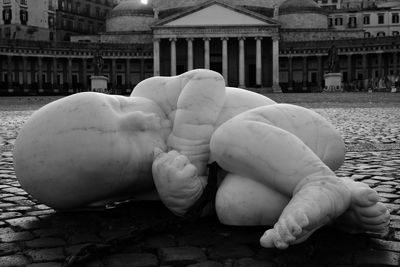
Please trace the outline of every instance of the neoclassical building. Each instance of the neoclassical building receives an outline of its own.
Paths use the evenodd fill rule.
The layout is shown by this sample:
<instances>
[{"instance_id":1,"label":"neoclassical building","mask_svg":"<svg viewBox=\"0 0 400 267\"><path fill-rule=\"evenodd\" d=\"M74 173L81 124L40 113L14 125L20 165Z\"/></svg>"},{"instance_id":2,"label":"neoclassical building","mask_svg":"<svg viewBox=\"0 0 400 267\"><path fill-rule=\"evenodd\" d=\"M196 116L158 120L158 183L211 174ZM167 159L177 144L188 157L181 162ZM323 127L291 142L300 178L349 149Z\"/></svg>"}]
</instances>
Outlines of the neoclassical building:
<instances>
[{"instance_id":1,"label":"neoclassical building","mask_svg":"<svg viewBox=\"0 0 400 267\"><path fill-rule=\"evenodd\" d=\"M363 29L329 27L329 12L311 0L150 0L145 5L139 0L125 0L116 5L108 14L105 21L105 31L97 34L71 36L71 42L46 42L6 39L0 39L0 94L67 94L90 89L90 77L94 74L93 55L100 50L105 63L101 73L109 78L108 88L115 93L128 94L139 81L154 75L176 75L195 68L205 68L215 70L223 75L228 86L243 87L259 92L298 92L321 91L324 86L323 76L328 70L328 53L333 44L337 47L340 67L345 83L349 85L357 84L357 89L365 89L370 79L397 74L399 61L397 57L400 41L398 36L375 38L365 38Z\"/></svg>"}]
</instances>

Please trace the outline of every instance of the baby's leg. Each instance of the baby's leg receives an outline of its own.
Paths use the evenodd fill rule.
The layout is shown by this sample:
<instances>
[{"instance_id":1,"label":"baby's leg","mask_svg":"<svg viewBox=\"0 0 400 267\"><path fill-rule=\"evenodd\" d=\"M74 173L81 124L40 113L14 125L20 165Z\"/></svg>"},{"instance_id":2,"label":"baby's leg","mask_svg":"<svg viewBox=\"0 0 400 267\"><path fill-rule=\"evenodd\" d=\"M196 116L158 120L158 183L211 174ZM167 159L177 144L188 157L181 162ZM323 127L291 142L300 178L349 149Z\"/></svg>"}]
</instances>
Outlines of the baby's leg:
<instances>
[{"instance_id":1,"label":"baby's leg","mask_svg":"<svg viewBox=\"0 0 400 267\"><path fill-rule=\"evenodd\" d=\"M217 215L220 221L225 224L242 226L246 225L271 225L275 224L290 199L286 196L278 192L273 190L261 183L253 179L230 173L226 175L226 176L219 187L217 192L215 206ZM273 203L273 205L266 205L266 203Z\"/></svg>"},{"instance_id":2,"label":"baby's leg","mask_svg":"<svg viewBox=\"0 0 400 267\"><path fill-rule=\"evenodd\" d=\"M260 110L254 114L240 115L221 126L215 133L211 141L211 151L215 160L227 171L251 178L270 189L291 198L273 229L267 231L261 240L261 244L266 247L274 246L285 249L288 245L303 241L312 233L322 226L332 222L347 210L351 205L354 189L337 177L298 137L293 134L297 131L304 131L304 128L285 126L290 129L292 133L269 124L271 122L264 116L260 116ZM370 189L366 190L361 189L356 199L365 199L365 195L370 193ZM316 123L316 129L308 125L307 131L311 132L319 130ZM264 202L265 206L276 206L271 202ZM265 108L268 112L271 108ZM232 195L232 199L238 196ZM290 109L286 110L290 113Z\"/></svg>"},{"instance_id":3,"label":"baby's leg","mask_svg":"<svg viewBox=\"0 0 400 267\"><path fill-rule=\"evenodd\" d=\"M226 123L217 130L211 140L211 151L219 165L225 170L246 177L250 177L265 186L292 199L283 210L278 221L275 225L274 229L268 230L261 240L261 244L266 247L274 246L280 248L285 248L289 245L303 240L308 237L311 233L341 215L350 206L350 192L346 187L334 174L302 141L292 134L274 126L259 122L238 120L234 119ZM275 203L265 202L266 206L274 207ZM233 194L231 198L237 198Z\"/></svg>"}]
</instances>

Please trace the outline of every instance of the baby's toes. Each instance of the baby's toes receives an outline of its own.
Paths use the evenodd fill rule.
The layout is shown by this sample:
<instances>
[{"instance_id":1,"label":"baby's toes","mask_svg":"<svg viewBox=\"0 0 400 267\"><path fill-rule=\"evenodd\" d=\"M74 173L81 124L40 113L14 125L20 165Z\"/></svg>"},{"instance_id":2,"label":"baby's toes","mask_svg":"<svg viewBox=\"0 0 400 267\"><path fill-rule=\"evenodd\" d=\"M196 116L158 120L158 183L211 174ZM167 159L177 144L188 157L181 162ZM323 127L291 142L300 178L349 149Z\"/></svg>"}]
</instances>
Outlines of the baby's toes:
<instances>
[{"instance_id":1,"label":"baby's toes","mask_svg":"<svg viewBox=\"0 0 400 267\"><path fill-rule=\"evenodd\" d=\"M387 208L383 203L379 202L372 206L366 207L355 207L355 211L362 217L378 217L382 215L389 214L389 212Z\"/></svg>"},{"instance_id":2,"label":"baby's toes","mask_svg":"<svg viewBox=\"0 0 400 267\"><path fill-rule=\"evenodd\" d=\"M355 206L364 207L368 207L373 205L379 201L379 196L376 191L372 189L368 186L363 186L361 185L352 189L352 204Z\"/></svg>"},{"instance_id":3,"label":"baby's toes","mask_svg":"<svg viewBox=\"0 0 400 267\"><path fill-rule=\"evenodd\" d=\"M260 243L262 247L268 248L272 248L275 247L275 243L274 241L276 238L276 231L275 233L274 229L270 229L266 231L260 239Z\"/></svg>"}]
</instances>

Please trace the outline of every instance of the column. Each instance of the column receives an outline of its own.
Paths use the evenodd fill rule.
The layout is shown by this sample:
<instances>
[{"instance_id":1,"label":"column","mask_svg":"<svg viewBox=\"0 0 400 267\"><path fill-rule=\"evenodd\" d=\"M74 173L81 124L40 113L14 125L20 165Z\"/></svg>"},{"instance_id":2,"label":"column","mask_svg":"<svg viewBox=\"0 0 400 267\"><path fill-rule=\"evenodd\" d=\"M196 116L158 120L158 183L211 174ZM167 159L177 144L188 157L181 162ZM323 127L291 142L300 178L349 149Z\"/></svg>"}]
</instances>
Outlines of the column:
<instances>
[{"instance_id":1,"label":"column","mask_svg":"<svg viewBox=\"0 0 400 267\"><path fill-rule=\"evenodd\" d=\"M319 55L317 57L317 71L318 69L317 75L317 79L318 89L321 90L322 90L322 85L324 72L323 69L322 61L322 57L323 56Z\"/></svg>"},{"instance_id":2,"label":"column","mask_svg":"<svg viewBox=\"0 0 400 267\"><path fill-rule=\"evenodd\" d=\"M394 52L393 55L393 71L394 75L397 75L398 73L398 52Z\"/></svg>"},{"instance_id":3,"label":"column","mask_svg":"<svg viewBox=\"0 0 400 267\"><path fill-rule=\"evenodd\" d=\"M68 58L68 73L67 73L68 91L72 93L74 88L73 89L72 82L72 58Z\"/></svg>"},{"instance_id":4,"label":"column","mask_svg":"<svg viewBox=\"0 0 400 267\"><path fill-rule=\"evenodd\" d=\"M58 79L57 80L58 69L57 58L54 57L53 60L53 75L52 73L53 77L51 78L53 78L52 82L53 86L53 91L57 90L57 92L59 88L58 87L58 83L57 85Z\"/></svg>"},{"instance_id":5,"label":"column","mask_svg":"<svg viewBox=\"0 0 400 267\"><path fill-rule=\"evenodd\" d=\"M303 81L302 90L305 91L308 89L308 60L307 56L304 56L303 59Z\"/></svg>"},{"instance_id":6,"label":"column","mask_svg":"<svg viewBox=\"0 0 400 267\"><path fill-rule=\"evenodd\" d=\"M187 56L188 54L187 63L187 70L193 70L193 38L187 38Z\"/></svg>"},{"instance_id":7,"label":"column","mask_svg":"<svg viewBox=\"0 0 400 267\"><path fill-rule=\"evenodd\" d=\"M22 69L23 73L22 75L23 83L23 90L27 90L28 89L27 78L27 64L28 66L27 57L25 56L22 57L23 65L23 71Z\"/></svg>"},{"instance_id":8,"label":"column","mask_svg":"<svg viewBox=\"0 0 400 267\"><path fill-rule=\"evenodd\" d=\"M140 79L143 80L145 79L145 60L146 59L142 58L140 60Z\"/></svg>"},{"instance_id":9,"label":"column","mask_svg":"<svg viewBox=\"0 0 400 267\"><path fill-rule=\"evenodd\" d=\"M153 70L154 76L160 76L160 40L158 39L154 39L153 42Z\"/></svg>"},{"instance_id":10,"label":"column","mask_svg":"<svg viewBox=\"0 0 400 267\"><path fill-rule=\"evenodd\" d=\"M81 83L83 88L80 89L83 91L87 91L88 86L87 81L87 60L86 58L82 58L82 68L81 79Z\"/></svg>"},{"instance_id":11,"label":"column","mask_svg":"<svg viewBox=\"0 0 400 267\"><path fill-rule=\"evenodd\" d=\"M383 61L382 63L383 57L383 52L377 52L378 60L378 73L379 77L377 78L381 78L383 75L383 67L382 65Z\"/></svg>"},{"instance_id":12,"label":"column","mask_svg":"<svg viewBox=\"0 0 400 267\"><path fill-rule=\"evenodd\" d=\"M368 68L367 54L365 53L363 53L362 56L362 63L363 73L363 77L364 85L363 83L364 89L364 90L368 90L369 84L369 78L370 80Z\"/></svg>"},{"instance_id":13,"label":"column","mask_svg":"<svg viewBox=\"0 0 400 267\"><path fill-rule=\"evenodd\" d=\"M210 69L210 38L206 37L207 38L203 38L204 44L204 68L206 69Z\"/></svg>"},{"instance_id":14,"label":"column","mask_svg":"<svg viewBox=\"0 0 400 267\"><path fill-rule=\"evenodd\" d=\"M272 37L273 51L273 92L282 92L280 87L279 80L279 36L274 36Z\"/></svg>"},{"instance_id":15,"label":"column","mask_svg":"<svg viewBox=\"0 0 400 267\"><path fill-rule=\"evenodd\" d=\"M289 55L288 60L288 79L289 85L288 90L291 91L293 90L293 56L291 55Z\"/></svg>"},{"instance_id":16,"label":"column","mask_svg":"<svg viewBox=\"0 0 400 267\"><path fill-rule=\"evenodd\" d=\"M115 93L117 84L116 79L117 81L116 72L116 60L117 59L113 58L111 60L111 75L110 79L111 83L112 83L111 88L108 89L112 91L112 93Z\"/></svg>"},{"instance_id":17,"label":"column","mask_svg":"<svg viewBox=\"0 0 400 267\"><path fill-rule=\"evenodd\" d=\"M126 59L125 70L125 89L133 89L129 87L131 87L131 77L130 73L131 71L130 62L130 58L128 58Z\"/></svg>"},{"instance_id":18,"label":"column","mask_svg":"<svg viewBox=\"0 0 400 267\"><path fill-rule=\"evenodd\" d=\"M351 83L353 80L353 76L352 61L352 54L348 54L347 60L348 76L348 81L346 82Z\"/></svg>"},{"instance_id":19,"label":"column","mask_svg":"<svg viewBox=\"0 0 400 267\"><path fill-rule=\"evenodd\" d=\"M222 39L221 37L222 43L222 74L225 80L226 86L228 83L228 39L227 37L223 37Z\"/></svg>"},{"instance_id":20,"label":"column","mask_svg":"<svg viewBox=\"0 0 400 267\"><path fill-rule=\"evenodd\" d=\"M42 92L43 90L43 83L42 76L43 72L42 67L42 58L40 57L36 58L38 59L38 83L39 91Z\"/></svg>"},{"instance_id":21,"label":"column","mask_svg":"<svg viewBox=\"0 0 400 267\"><path fill-rule=\"evenodd\" d=\"M262 51L261 42L263 38L261 37L257 37L255 38L256 42L256 84L257 86L261 86L262 84Z\"/></svg>"},{"instance_id":22,"label":"column","mask_svg":"<svg viewBox=\"0 0 400 267\"><path fill-rule=\"evenodd\" d=\"M8 88L9 90L12 89L12 85L13 81L12 79L13 75L12 70L12 56L7 56L7 60L8 66L7 64L8 72Z\"/></svg>"},{"instance_id":23,"label":"column","mask_svg":"<svg viewBox=\"0 0 400 267\"><path fill-rule=\"evenodd\" d=\"M175 38L171 38L169 39L170 43L170 47L171 51L170 50L171 56L171 69L170 74L171 76L175 76L176 74L176 43L177 39Z\"/></svg>"},{"instance_id":24,"label":"column","mask_svg":"<svg viewBox=\"0 0 400 267\"><path fill-rule=\"evenodd\" d=\"M245 88L245 58L244 43L245 37L239 37L239 87Z\"/></svg>"}]
</instances>

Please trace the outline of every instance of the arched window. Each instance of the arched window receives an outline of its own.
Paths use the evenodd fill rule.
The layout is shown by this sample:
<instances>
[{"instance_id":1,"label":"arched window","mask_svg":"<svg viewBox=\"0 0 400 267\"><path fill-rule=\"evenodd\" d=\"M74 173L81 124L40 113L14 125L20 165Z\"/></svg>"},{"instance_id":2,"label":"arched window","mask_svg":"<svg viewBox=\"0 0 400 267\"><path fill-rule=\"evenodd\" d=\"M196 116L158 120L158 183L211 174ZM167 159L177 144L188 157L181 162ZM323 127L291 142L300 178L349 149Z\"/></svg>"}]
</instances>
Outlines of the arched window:
<instances>
[{"instance_id":1,"label":"arched window","mask_svg":"<svg viewBox=\"0 0 400 267\"><path fill-rule=\"evenodd\" d=\"M385 32L378 32L377 35L379 37L384 37L385 36Z\"/></svg>"},{"instance_id":2,"label":"arched window","mask_svg":"<svg viewBox=\"0 0 400 267\"><path fill-rule=\"evenodd\" d=\"M369 32L365 32L364 35L365 38L367 38L371 37L371 33Z\"/></svg>"}]
</instances>

